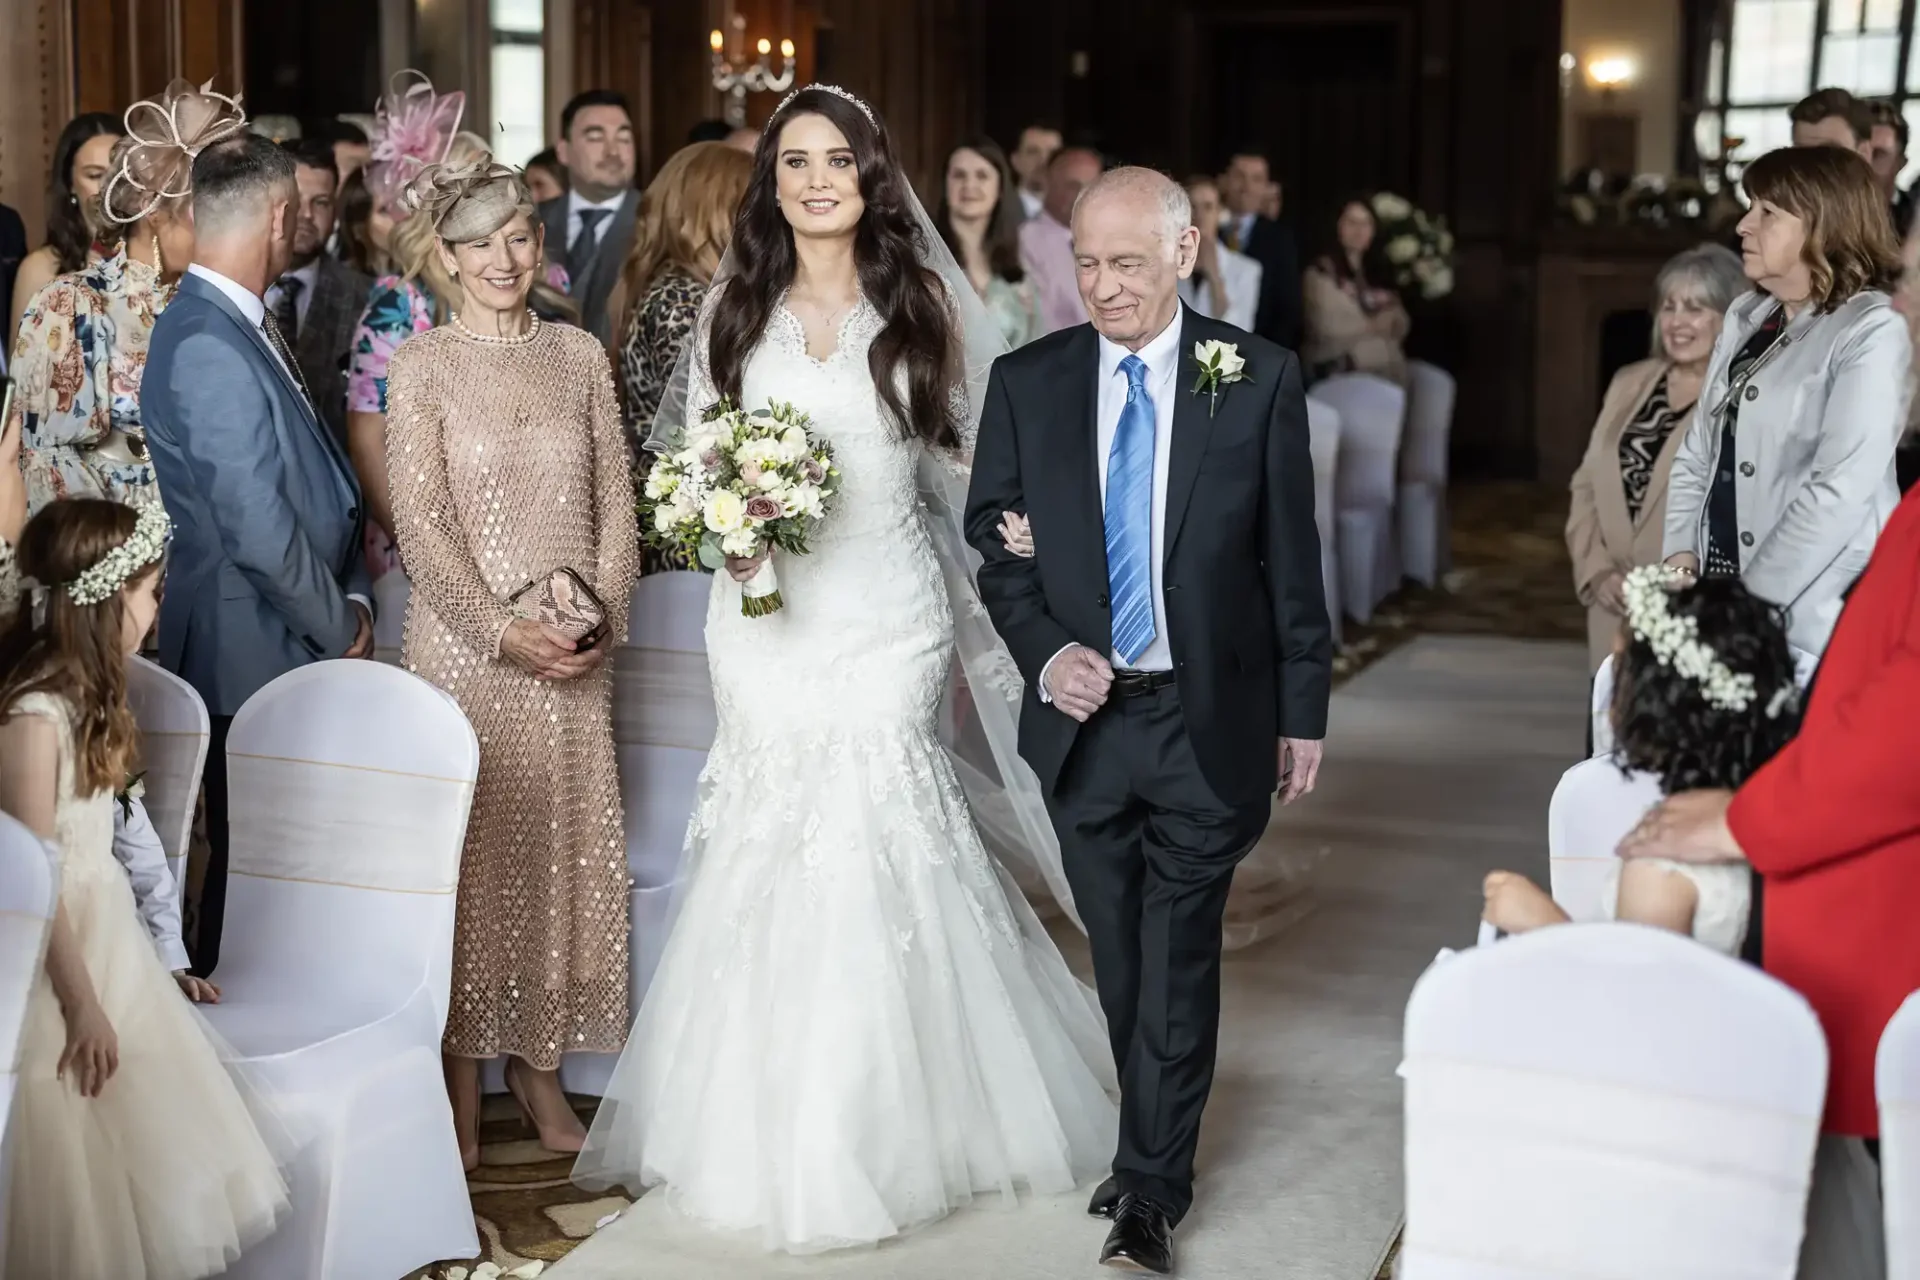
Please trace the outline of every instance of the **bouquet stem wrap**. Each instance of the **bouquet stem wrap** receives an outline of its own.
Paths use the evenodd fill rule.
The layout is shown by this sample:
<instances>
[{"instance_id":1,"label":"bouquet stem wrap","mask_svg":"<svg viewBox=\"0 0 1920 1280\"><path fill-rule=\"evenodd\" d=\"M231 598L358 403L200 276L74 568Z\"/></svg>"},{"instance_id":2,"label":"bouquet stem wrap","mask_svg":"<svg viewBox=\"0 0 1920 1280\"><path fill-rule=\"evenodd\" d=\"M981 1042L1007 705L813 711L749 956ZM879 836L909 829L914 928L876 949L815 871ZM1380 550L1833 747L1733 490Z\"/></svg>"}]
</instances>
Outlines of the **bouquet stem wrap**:
<instances>
[{"instance_id":1,"label":"bouquet stem wrap","mask_svg":"<svg viewBox=\"0 0 1920 1280\"><path fill-rule=\"evenodd\" d=\"M744 616L757 618L767 616L780 610L784 607L771 554L755 575L742 584L742 612Z\"/></svg>"}]
</instances>

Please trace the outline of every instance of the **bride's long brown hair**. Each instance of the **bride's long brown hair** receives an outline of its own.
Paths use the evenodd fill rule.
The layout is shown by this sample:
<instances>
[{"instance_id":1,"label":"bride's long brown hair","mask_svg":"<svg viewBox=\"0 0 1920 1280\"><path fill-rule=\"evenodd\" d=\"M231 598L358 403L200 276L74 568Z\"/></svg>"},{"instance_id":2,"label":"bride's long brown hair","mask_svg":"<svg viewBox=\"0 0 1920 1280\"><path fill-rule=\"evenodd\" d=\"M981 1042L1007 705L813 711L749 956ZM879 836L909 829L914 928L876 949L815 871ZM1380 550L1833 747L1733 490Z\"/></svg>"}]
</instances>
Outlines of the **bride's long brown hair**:
<instances>
[{"instance_id":1,"label":"bride's long brown hair","mask_svg":"<svg viewBox=\"0 0 1920 1280\"><path fill-rule=\"evenodd\" d=\"M25 599L0 644L0 719L11 718L7 711L24 695L44 691L69 702L75 739L75 792L83 796L121 787L137 753L138 729L127 700L123 592L117 592L95 605L77 605L63 586L51 586L43 620L37 627ZM48 505L24 527L16 557L21 574L44 585L70 583L133 535L137 518L135 509L102 499L67 499ZM161 569L158 561L131 580L138 583Z\"/></svg>"},{"instance_id":2,"label":"bride's long brown hair","mask_svg":"<svg viewBox=\"0 0 1920 1280\"><path fill-rule=\"evenodd\" d=\"M717 393L739 404L745 365L794 277L797 261L793 232L779 206L775 171L781 131L787 121L804 114L822 115L842 133L852 150L865 210L856 232L854 251L861 294L886 322L868 351L868 365L879 399L901 437L949 448L958 441L952 394L961 377L959 347L944 281L923 263L928 246L911 206L912 189L879 122L845 97L811 86L792 95L764 130L753 157L753 173L736 217L730 249L738 270L725 281L723 304L713 307L708 364Z\"/></svg>"}]
</instances>

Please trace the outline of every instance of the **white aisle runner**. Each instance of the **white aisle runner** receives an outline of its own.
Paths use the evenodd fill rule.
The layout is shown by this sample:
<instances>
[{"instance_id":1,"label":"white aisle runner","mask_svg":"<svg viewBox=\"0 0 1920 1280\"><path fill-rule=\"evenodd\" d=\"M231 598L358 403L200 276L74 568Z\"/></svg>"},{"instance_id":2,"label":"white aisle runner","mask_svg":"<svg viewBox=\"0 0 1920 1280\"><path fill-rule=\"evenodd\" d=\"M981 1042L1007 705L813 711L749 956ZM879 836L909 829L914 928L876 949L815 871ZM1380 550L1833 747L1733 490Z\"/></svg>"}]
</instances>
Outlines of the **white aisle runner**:
<instances>
[{"instance_id":1,"label":"white aisle runner","mask_svg":"<svg viewBox=\"0 0 1920 1280\"><path fill-rule=\"evenodd\" d=\"M1328 846L1312 914L1276 939L1227 957L1220 1065L1202 1143L1196 1209L1176 1234L1176 1274L1198 1280L1370 1280L1398 1225L1402 1205L1399 1055L1402 1010L1412 984L1440 947L1473 943L1483 874L1499 866L1546 880L1545 820L1548 798L1562 770L1583 756L1587 673L1581 645L1427 636L1388 657L1336 694L1327 761L1317 795L1278 819L1305 846ZM1092 1275L1106 1227L1085 1217L1083 1196L1026 1203L1015 1211L975 1208L879 1249L796 1260L762 1253L753 1242L710 1236L678 1220L657 1196L648 1196L550 1272L563 1280L734 1280L827 1275L855 1280L1037 1280ZM1068 947L1076 969L1087 974L1084 944Z\"/></svg>"}]
</instances>

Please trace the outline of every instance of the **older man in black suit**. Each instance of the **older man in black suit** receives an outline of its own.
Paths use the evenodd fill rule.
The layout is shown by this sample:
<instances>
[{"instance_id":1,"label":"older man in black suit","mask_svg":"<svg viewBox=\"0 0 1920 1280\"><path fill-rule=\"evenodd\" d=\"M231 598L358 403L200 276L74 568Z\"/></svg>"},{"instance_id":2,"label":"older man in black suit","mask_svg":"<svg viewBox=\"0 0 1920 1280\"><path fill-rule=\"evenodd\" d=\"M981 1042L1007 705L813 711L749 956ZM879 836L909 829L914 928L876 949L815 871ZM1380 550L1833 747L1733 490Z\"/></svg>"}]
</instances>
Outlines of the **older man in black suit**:
<instances>
[{"instance_id":1,"label":"older man in black suit","mask_svg":"<svg viewBox=\"0 0 1920 1280\"><path fill-rule=\"evenodd\" d=\"M613 90L592 89L575 96L563 109L560 122L562 137L555 149L570 178L568 193L540 205L548 260L562 266L568 273L570 294L581 314L581 323L605 344L612 336L608 302L633 241L639 196L635 187L636 147L629 109L623 95Z\"/></svg>"}]
</instances>

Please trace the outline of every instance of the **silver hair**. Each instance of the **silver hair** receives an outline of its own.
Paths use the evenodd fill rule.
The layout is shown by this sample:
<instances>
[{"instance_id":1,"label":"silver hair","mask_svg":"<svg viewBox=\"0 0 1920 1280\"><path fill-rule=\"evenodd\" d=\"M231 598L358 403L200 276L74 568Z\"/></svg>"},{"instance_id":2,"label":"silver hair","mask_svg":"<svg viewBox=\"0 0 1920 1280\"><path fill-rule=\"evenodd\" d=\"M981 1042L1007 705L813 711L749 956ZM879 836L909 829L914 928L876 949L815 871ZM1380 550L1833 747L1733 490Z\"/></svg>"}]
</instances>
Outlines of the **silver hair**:
<instances>
[{"instance_id":1,"label":"silver hair","mask_svg":"<svg viewBox=\"0 0 1920 1280\"><path fill-rule=\"evenodd\" d=\"M1146 195L1156 200L1161 216L1161 240L1171 247L1192 223L1191 200L1185 187L1157 170L1134 166L1124 166L1109 170L1083 188L1075 200L1072 217L1076 218L1083 204L1093 197L1114 193Z\"/></svg>"},{"instance_id":2,"label":"silver hair","mask_svg":"<svg viewBox=\"0 0 1920 1280\"><path fill-rule=\"evenodd\" d=\"M1662 358L1666 353L1657 320L1658 312L1670 298L1679 295L1717 313L1724 313L1734 300L1751 287L1738 254L1721 244L1705 243L1678 253L1663 264L1656 276L1653 303L1656 320L1652 340L1652 355Z\"/></svg>"}]
</instances>

